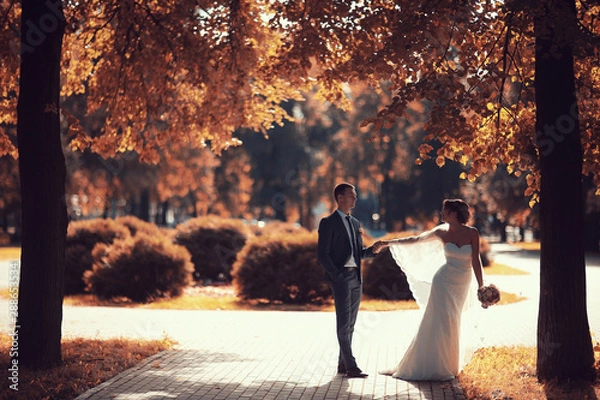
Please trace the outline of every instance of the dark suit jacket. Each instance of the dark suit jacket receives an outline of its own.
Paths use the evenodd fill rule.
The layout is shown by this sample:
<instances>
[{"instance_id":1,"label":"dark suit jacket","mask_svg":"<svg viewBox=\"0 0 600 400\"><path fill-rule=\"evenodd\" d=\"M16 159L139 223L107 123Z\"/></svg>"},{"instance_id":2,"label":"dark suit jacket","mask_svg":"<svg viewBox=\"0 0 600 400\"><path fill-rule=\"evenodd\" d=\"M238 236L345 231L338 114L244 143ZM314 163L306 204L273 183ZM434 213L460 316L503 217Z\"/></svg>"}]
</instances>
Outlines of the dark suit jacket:
<instances>
[{"instance_id":1,"label":"dark suit jacket","mask_svg":"<svg viewBox=\"0 0 600 400\"><path fill-rule=\"evenodd\" d=\"M343 268L352 253L347 231L342 219L337 210L330 215L324 218L320 222L318 232L318 261L322 265L326 272L326 279L331 280L335 280L342 279ZM360 222L355 218L351 216L351 225L354 230L356 239L358 243L358 249L357 262L359 270L359 279L362 279L361 262L362 258L373 257L372 247L366 248L363 245L361 236L359 232L360 226Z\"/></svg>"}]
</instances>

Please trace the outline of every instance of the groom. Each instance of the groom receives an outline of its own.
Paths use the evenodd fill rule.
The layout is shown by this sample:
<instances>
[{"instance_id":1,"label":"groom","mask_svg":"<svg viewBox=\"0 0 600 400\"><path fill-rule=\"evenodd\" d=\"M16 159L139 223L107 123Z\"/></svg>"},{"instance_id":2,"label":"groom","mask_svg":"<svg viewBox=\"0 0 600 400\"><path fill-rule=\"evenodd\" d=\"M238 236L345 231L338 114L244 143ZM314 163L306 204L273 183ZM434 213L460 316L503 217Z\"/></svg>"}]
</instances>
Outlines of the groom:
<instances>
[{"instance_id":1,"label":"groom","mask_svg":"<svg viewBox=\"0 0 600 400\"><path fill-rule=\"evenodd\" d=\"M352 338L359 308L362 292L361 258L371 257L379 251L382 245L379 241L369 248L363 247L360 231L360 222L349 214L354 207L357 199L355 187L348 183L341 183L336 186L333 193L338 209L320 221L318 233L318 261L326 271L326 278L329 282L333 293L336 313L336 319L337 337L340 349L338 364L338 373L345 373L348 377L363 378L369 376L358 367L352 352Z\"/></svg>"}]
</instances>

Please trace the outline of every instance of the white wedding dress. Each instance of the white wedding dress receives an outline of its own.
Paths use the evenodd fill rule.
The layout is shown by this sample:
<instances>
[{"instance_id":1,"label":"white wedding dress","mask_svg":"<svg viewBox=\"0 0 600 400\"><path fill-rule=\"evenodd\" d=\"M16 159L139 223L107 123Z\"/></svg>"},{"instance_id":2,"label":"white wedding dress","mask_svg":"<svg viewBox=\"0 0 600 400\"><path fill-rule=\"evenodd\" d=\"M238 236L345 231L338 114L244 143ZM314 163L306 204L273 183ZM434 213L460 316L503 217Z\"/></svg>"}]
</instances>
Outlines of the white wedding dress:
<instances>
[{"instance_id":1,"label":"white wedding dress","mask_svg":"<svg viewBox=\"0 0 600 400\"><path fill-rule=\"evenodd\" d=\"M395 260L406 275L412 292L420 308L425 310L417 332L400 363L394 368L379 373L410 381L440 381L453 379L473 354L474 348L469 342L467 333L474 334L472 319L467 325L468 332L461 338L461 324L464 310L470 308L476 299L476 291L471 263L471 245L458 246L453 243L444 243L436 239L412 244L403 244L391 245L390 249Z\"/></svg>"}]
</instances>

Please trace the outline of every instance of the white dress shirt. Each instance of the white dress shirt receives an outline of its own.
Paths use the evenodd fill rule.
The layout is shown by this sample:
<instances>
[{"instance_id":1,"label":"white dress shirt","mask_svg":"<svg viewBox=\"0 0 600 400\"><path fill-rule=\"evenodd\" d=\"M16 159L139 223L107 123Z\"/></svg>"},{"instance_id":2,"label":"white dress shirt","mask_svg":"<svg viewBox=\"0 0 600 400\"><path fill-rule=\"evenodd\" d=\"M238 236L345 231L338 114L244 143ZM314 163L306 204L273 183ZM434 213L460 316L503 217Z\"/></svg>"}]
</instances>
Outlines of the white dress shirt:
<instances>
[{"instance_id":1,"label":"white dress shirt","mask_svg":"<svg viewBox=\"0 0 600 400\"><path fill-rule=\"evenodd\" d=\"M349 268L355 268L359 266L356 263L355 259L353 256L355 249L354 250L355 245L352 241L351 229L353 229L349 222L347 218L345 217L349 216L338 209L337 208L337 212L341 215L344 225L346 229L351 249L351 254L344 267Z\"/></svg>"}]
</instances>

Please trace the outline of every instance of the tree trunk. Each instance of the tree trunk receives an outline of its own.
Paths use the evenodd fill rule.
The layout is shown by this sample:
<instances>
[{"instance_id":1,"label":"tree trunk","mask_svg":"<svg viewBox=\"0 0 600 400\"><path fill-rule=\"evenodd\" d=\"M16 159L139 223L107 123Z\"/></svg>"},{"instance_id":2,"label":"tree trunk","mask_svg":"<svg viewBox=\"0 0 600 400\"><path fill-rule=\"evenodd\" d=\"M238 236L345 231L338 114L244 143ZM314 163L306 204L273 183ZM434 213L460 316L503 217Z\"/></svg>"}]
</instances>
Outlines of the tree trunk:
<instances>
[{"instance_id":1,"label":"tree trunk","mask_svg":"<svg viewBox=\"0 0 600 400\"><path fill-rule=\"evenodd\" d=\"M274 185L274 194L271 198L271 206L274 212L274 219L285 222L287 221L287 202L284 188L279 185Z\"/></svg>"},{"instance_id":2,"label":"tree trunk","mask_svg":"<svg viewBox=\"0 0 600 400\"><path fill-rule=\"evenodd\" d=\"M169 209L169 200L166 200L161 203L160 212L160 220L159 225L164 226L166 227L168 224L167 217Z\"/></svg>"},{"instance_id":3,"label":"tree trunk","mask_svg":"<svg viewBox=\"0 0 600 400\"><path fill-rule=\"evenodd\" d=\"M573 0L558 0L547 6L548 12L541 12L535 23L536 45L536 60L535 83L537 112L536 119L536 139L540 157L541 186L540 192L541 252L540 295L538 324L537 363L538 380L543 381L556 378L560 381L588 379L592 376L594 359L587 315L584 247L584 203L582 191L582 153L574 75L572 50L565 37L559 37L553 27L564 27L570 23L569 14L575 7Z\"/></svg>"},{"instance_id":4,"label":"tree trunk","mask_svg":"<svg viewBox=\"0 0 600 400\"><path fill-rule=\"evenodd\" d=\"M139 210L139 218L144 221L149 222L150 222L150 194L149 189L146 188L141 191L140 197Z\"/></svg>"},{"instance_id":5,"label":"tree trunk","mask_svg":"<svg viewBox=\"0 0 600 400\"><path fill-rule=\"evenodd\" d=\"M501 221L502 220L497 220L500 233L500 242L503 243L507 243L508 241L507 233L506 229L508 225L506 221L507 220Z\"/></svg>"},{"instance_id":6,"label":"tree trunk","mask_svg":"<svg viewBox=\"0 0 600 400\"><path fill-rule=\"evenodd\" d=\"M195 193L193 191L189 191L191 192L188 192L188 198L190 199L191 203L191 217L193 218L197 218L198 216L197 205L197 201Z\"/></svg>"},{"instance_id":7,"label":"tree trunk","mask_svg":"<svg viewBox=\"0 0 600 400\"><path fill-rule=\"evenodd\" d=\"M59 116L60 62L64 21L61 2L49 0L22 0L20 92L17 110L18 116L17 128L22 208L22 247L17 327L19 349L17 358L19 367L48 368L61 363L61 334L64 264L64 248L67 224L65 197L65 161L61 146Z\"/></svg>"},{"instance_id":8,"label":"tree trunk","mask_svg":"<svg viewBox=\"0 0 600 400\"><path fill-rule=\"evenodd\" d=\"M383 220L385 225L385 229L390 232L398 232L406 229L406 224L407 210L410 206L408 199L409 195L408 185L404 182L394 180L386 175L381 185L380 208L383 215Z\"/></svg>"}]
</instances>

